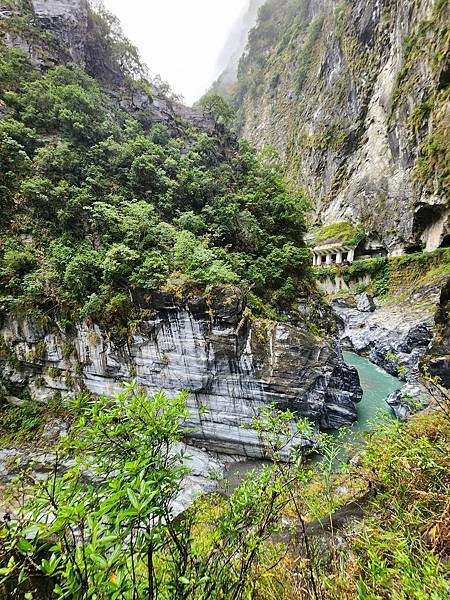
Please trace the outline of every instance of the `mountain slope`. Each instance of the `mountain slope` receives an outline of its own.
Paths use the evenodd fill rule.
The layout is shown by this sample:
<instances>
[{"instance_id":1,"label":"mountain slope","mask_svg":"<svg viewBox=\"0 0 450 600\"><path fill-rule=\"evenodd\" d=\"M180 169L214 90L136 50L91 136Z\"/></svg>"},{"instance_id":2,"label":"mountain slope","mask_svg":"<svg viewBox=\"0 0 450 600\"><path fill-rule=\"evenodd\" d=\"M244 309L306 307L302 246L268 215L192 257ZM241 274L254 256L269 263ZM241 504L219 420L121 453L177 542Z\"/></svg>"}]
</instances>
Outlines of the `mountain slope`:
<instances>
[{"instance_id":1,"label":"mountain slope","mask_svg":"<svg viewBox=\"0 0 450 600\"><path fill-rule=\"evenodd\" d=\"M326 225L346 220L364 228L367 235L367 248L395 254L418 249L432 250L449 242L448 216L449 178L449 119L448 2L425 0L411 2L360 0L355 2L328 0L268 0L260 12L259 24L251 32L247 48L240 62L238 78L232 94L239 111L242 136L258 146L274 144L301 186L306 189L314 208L314 222Z\"/></svg>"},{"instance_id":2,"label":"mountain slope","mask_svg":"<svg viewBox=\"0 0 450 600\"><path fill-rule=\"evenodd\" d=\"M115 19L106 13L94 13L83 0L73 3L57 0L49 2L10 2L1 14L0 29L4 43L0 46L1 170L2 241L0 248L0 277L5 307L38 306L47 311L64 310L71 319L89 315L99 318L122 314L125 320L131 320L132 304L164 285L172 290L231 283L253 288L254 297L271 304L288 306L300 289L310 287L308 252L304 245L304 203L301 196L288 190L278 168L261 164L248 144L237 145L214 121L197 110L187 110L147 80L137 52L121 34Z\"/></svg>"}]
</instances>

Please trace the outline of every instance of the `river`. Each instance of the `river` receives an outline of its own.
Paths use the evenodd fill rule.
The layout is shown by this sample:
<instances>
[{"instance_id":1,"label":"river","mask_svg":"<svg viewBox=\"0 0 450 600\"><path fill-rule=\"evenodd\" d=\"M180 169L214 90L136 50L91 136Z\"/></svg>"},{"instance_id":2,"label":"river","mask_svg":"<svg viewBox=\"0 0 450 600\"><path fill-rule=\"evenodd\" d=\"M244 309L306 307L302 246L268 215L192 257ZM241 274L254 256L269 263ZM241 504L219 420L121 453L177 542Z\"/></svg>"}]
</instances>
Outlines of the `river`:
<instances>
[{"instance_id":1,"label":"river","mask_svg":"<svg viewBox=\"0 0 450 600\"><path fill-rule=\"evenodd\" d=\"M394 418L391 410L385 400L392 392L402 387L403 383L372 363L366 358L346 350L344 357L347 364L355 367L358 371L363 392L362 400L358 405L358 420L350 429L346 430L342 438L343 443L361 437L358 435L376 427L377 420L390 416ZM262 461L251 461L245 460L227 465L224 480L224 487L228 493L236 488L250 471L260 468L264 464L269 464ZM340 460L344 459L345 449L343 455Z\"/></svg>"},{"instance_id":2,"label":"river","mask_svg":"<svg viewBox=\"0 0 450 600\"><path fill-rule=\"evenodd\" d=\"M384 415L392 415L392 411L384 400L394 391L401 388L404 384L400 381L372 363L366 358L358 355L352 352L344 352L344 357L347 364L355 367L358 371L363 391L363 397L361 401L358 405L358 421L352 426L351 431L356 433L368 431L378 418Z\"/></svg>"}]
</instances>

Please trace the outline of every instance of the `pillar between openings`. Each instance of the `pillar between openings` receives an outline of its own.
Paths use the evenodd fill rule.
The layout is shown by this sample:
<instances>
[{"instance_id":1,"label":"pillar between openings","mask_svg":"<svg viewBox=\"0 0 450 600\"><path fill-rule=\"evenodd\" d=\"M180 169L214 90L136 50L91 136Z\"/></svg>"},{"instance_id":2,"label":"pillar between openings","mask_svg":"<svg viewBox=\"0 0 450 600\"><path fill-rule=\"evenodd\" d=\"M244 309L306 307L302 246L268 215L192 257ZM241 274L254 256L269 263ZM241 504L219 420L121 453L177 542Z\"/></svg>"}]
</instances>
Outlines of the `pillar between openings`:
<instances>
[{"instance_id":1,"label":"pillar between openings","mask_svg":"<svg viewBox=\"0 0 450 600\"><path fill-rule=\"evenodd\" d=\"M327 254L326 257L326 263L327 265L331 265L332 263L332 256L331 254Z\"/></svg>"}]
</instances>

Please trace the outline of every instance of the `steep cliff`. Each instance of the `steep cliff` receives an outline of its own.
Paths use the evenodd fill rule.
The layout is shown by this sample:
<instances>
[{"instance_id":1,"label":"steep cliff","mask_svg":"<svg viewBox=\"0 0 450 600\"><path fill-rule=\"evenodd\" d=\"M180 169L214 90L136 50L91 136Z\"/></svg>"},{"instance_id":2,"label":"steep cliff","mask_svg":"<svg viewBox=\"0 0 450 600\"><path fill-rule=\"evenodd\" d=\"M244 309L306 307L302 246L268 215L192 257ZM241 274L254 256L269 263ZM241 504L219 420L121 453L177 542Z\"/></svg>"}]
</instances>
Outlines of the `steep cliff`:
<instances>
[{"instance_id":1,"label":"steep cliff","mask_svg":"<svg viewBox=\"0 0 450 600\"><path fill-rule=\"evenodd\" d=\"M313 222L326 225L348 220L366 232L366 247L396 254L413 249L431 250L449 243L448 215L449 171L449 122L448 3L444 0L391 1L367 0L268 0L261 10L257 27L251 31L248 46L241 60L233 98L239 110L242 136L258 146L273 144L286 162L292 174L307 191L314 209Z\"/></svg>"},{"instance_id":2,"label":"steep cliff","mask_svg":"<svg viewBox=\"0 0 450 600\"><path fill-rule=\"evenodd\" d=\"M263 403L292 408L298 416L307 416L324 430L349 425L357 419L356 404L362 396L356 371L346 366L334 341L329 316L318 301L305 242L304 197L288 188L279 166L262 163L248 144L238 144L201 111L186 109L148 81L136 50L123 36L113 16L92 11L84 0L13 1L0 12L0 204L4 217L0 223L0 384L2 399L13 403L25 398L45 402L57 394L66 397L84 389L96 395L116 393L124 382L134 378L151 393L164 388L171 394L184 388L190 391L193 437L218 450L255 456L261 454L257 432L247 428L256 408Z\"/></svg>"},{"instance_id":3,"label":"steep cliff","mask_svg":"<svg viewBox=\"0 0 450 600\"><path fill-rule=\"evenodd\" d=\"M137 117L144 117L152 123L163 123L175 134L180 133L186 123L212 134L224 133L210 116L204 114L198 109L185 107L172 97L169 90L148 81L146 67L141 61L138 52L122 35L119 21L104 11L94 12L87 0L3 0L0 4L0 39L9 47L21 49L28 55L33 65L43 68L49 68L61 65L76 64L101 83L111 96L121 107Z\"/></svg>"},{"instance_id":4,"label":"steep cliff","mask_svg":"<svg viewBox=\"0 0 450 600\"><path fill-rule=\"evenodd\" d=\"M191 437L217 451L256 457L261 455L259 436L250 423L262 404L273 404L310 419L323 429L336 428L349 425L357 419L356 405L362 395L356 370L345 365L340 350L323 339L311 335L304 326L260 321L250 318L245 308L245 297L239 289L218 289L213 297L195 297L182 301L169 294L157 294L153 301L153 316L146 318L128 339L117 341L90 321L78 323L72 332L65 332L57 322L42 323L32 319L7 318L0 331L2 343L0 358L1 374L11 394L30 396L38 401L49 401L55 394L69 396L78 391L87 390L97 395L111 396L119 391L123 383L134 378L151 394L165 388L170 394L184 389L191 392L189 399Z\"/></svg>"}]
</instances>

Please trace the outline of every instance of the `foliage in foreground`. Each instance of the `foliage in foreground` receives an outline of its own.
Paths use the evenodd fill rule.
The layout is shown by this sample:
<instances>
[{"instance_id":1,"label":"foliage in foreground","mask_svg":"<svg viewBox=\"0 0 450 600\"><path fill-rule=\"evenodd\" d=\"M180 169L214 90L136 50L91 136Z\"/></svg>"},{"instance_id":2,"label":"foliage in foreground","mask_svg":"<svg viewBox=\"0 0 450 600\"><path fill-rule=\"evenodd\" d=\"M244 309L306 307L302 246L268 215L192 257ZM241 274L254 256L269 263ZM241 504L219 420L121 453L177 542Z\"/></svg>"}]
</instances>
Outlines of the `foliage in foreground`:
<instances>
[{"instance_id":1,"label":"foliage in foreground","mask_svg":"<svg viewBox=\"0 0 450 600\"><path fill-rule=\"evenodd\" d=\"M438 410L419 415L406 424L393 421L378 425L379 430L369 435L356 467L339 463L343 458L341 446L326 435L321 438L321 460L316 465L305 461L294 442L313 433L304 421L292 428L293 415L270 408L262 410L253 423L273 464L249 475L230 497L215 495L201 499L183 514L174 514L173 503L183 486L190 467L181 443L186 413L184 393L171 401L162 393L147 399L132 385L117 397L94 402L80 395L72 432L59 449L53 473L44 482L33 481L30 469L20 490L29 496L16 521L6 520L1 529L0 573L9 597L21 598L33 589L33 598L210 599L304 600L353 598L411 600L442 600L448 597L450 543L450 415L447 402ZM365 515L360 524L342 529L332 513L352 500L360 501ZM292 450L292 463L282 462L288 448ZM75 464L61 461L68 456L75 457Z\"/></svg>"},{"instance_id":2,"label":"foliage in foreground","mask_svg":"<svg viewBox=\"0 0 450 600\"><path fill-rule=\"evenodd\" d=\"M81 396L76 410L79 414L70 436L57 451L53 473L43 482L33 480L32 468L26 475L22 493L30 498L19 512L19 520L5 523L1 531L1 574L8 593L19 598L25 593L34 592L38 597L53 598L139 599L144 598L178 599L243 598L254 585L255 568L266 554L266 542L279 528L278 518L295 482L291 468L284 470L276 463L245 481L225 504L216 499L221 510L205 523L205 511L200 504L181 515L174 513L174 503L182 488L189 466L181 441L186 432L184 424L186 416L185 393L170 401L163 392L149 399L132 385L116 398L91 401ZM275 415L270 424L270 444L275 447L281 439L278 430L285 436L292 437L291 416ZM61 462L64 457L72 459L73 463Z\"/></svg>"},{"instance_id":3,"label":"foliage in foreground","mask_svg":"<svg viewBox=\"0 0 450 600\"><path fill-rule=\"evenodd\" d=\"M366 477L374 493L361 528L357 533L349 536L349 551L344 556L344 563L326 581L329 598L412 599L429 599L440 600L448 597L450 582L449 558L450 554L450 422L447 403L445 410L419 415L406 424L395 421L387 423L369 437L359 474Z\"/></svg>"}]
</instances>

